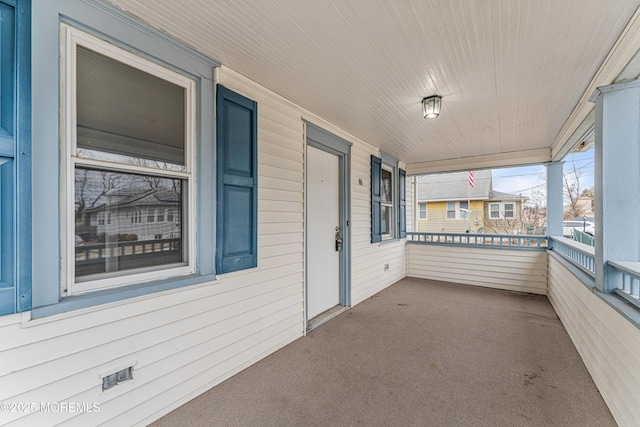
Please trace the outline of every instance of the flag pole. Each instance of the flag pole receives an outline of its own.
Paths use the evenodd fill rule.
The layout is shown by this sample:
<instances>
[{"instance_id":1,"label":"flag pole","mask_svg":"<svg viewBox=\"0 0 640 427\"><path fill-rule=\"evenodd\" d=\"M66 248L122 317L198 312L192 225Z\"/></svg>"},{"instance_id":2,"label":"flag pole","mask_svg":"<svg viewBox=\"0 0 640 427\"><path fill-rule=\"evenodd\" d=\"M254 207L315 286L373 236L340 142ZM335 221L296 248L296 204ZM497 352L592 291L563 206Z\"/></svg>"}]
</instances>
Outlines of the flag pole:
<instances>
[{"instance_id":1,"label":"flag pole","mask_svg":"<svg viewBox=\"0 0 640 427\"><path fill-rule=\"evenodd\" d=\"M467 228L466 231L469 232L470 232L470 216L471 212L470 195L470 190L471 186L469 184L468 189L468 205L467 220L469 225L465 228Z\"/></svg>"},{"instance_id":2,"label":"flag pole","mask_svg":"<svg viewBox=\"0 0 640 427\"><path fill-rule=\"evenodd\" d=\"M468 190L468 199L467 212L465 224L466 232L470 234L471 214L470 191L470 190L473 186L474 188L474 173L473 171L469 171L469 175Z\"/></svg>"}]
</instances>

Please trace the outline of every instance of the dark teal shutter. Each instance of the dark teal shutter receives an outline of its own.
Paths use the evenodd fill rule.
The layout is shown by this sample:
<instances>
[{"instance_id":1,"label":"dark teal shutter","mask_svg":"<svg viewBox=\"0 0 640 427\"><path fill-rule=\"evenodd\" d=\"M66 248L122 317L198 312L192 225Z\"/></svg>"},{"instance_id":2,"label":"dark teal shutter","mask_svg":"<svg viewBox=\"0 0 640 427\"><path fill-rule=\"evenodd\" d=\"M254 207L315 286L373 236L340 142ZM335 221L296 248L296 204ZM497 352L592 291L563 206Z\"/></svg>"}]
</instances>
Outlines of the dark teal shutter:
<instances>
[{"instance_id":1,"label":"dark teal shutter","mask_svg":"<svg viewBox=\"0 0 640 427\"><path fill-rule=\"evenodd\" d=\"M257 261L257 103L218 84L216 101L217 127L217 191L216 248L216 273L221 274L256 267Z\"/></svg>"},{"instance_id":2,"label":"dark teal shutter","mask_svg":"<svg viewBox=\"0 0 640 427\"><path fill-rule=\"evenodd\" d=\"M10 2L0 1L0 315L31 310L31 238L30 141L31 116L30 91L31 74L30 69L30 1L19 0Z\"/></svg>"},{"instance_id":3,"label":"dark teal shutter","mask_svg":"<svg viewBox=\"0 0 640 427\"><path fill-rule=\"evenodd\" d=\"M400 238L406 238L406 173L403 169L399 169L399 226Z\"/></svg>"},{"instance_id":4,"label":"dark teal shutter","mask_svg":"<svg viewBox=\"0 0 640 427\"><path fill-rule=\"evenodd\" d=\"M372 155L371 158L371 244L382 241L381 228L381 159Z\"/></svg>"}]
</instances>

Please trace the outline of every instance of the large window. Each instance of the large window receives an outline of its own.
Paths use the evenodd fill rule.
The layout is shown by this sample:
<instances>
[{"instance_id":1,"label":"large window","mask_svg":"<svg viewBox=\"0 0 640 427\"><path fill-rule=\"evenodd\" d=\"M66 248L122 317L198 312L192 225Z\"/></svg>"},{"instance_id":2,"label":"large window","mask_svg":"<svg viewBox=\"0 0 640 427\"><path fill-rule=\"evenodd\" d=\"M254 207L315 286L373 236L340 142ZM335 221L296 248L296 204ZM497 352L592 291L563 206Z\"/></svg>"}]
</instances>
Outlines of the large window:
<instances>
[{"instance_id":1,"label":"large window","mask_svg":"<svg viewBox=\"0 0 640 427\"><path fill-rule=\"evenodd\" d=\"M66 209L64 229L73 231L66 233L66 277L69 287L63 286L63 294L74 294L163 277L192 273L195 265L194 224L194 165L195 83L192 79L125 51L74 28L63 25L65 69L63 86L66 90L63 143L66 148ZM172 211L171 220L165 222L164 211Z\"/></svg>"}]
</instances>

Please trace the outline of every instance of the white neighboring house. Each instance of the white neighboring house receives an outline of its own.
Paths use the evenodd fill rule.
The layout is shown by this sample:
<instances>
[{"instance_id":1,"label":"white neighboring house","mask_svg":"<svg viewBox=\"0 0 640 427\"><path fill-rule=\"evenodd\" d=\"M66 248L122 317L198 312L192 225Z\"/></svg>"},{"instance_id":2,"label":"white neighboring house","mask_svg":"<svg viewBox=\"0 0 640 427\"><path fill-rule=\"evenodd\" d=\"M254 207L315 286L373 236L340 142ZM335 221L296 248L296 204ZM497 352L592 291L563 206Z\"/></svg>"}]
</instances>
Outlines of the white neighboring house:
<instances>
[{"instance_id":1,"label":"white neighboring house","mask_svg":"<svg viewBox=\"0 0 640 427\"><path fill-rule=\"evenodd\" d=\"M174 238L180 237L181 229L180 216L180 193L176 191L158 188L149 190L117 190L107 195L107 202L103 205L86 211L88 218L88 224L95 229L95 235L88 238L92 240L105 236L118 235L129 235L125 240L148 240Z\"/></svg>"}]
</instances>

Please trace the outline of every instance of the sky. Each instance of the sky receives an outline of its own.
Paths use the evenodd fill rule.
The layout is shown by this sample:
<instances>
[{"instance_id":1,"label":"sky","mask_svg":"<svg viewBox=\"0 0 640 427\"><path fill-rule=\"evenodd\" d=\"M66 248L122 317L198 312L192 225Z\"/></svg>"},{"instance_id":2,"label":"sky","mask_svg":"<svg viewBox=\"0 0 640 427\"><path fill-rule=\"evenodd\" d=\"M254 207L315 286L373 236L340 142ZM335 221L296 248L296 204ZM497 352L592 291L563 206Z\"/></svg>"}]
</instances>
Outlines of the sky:
<instances>
[{"instance_id":1,"label":"sky","mask_svg":"<svg viewBox=\"0 0 640 427\"><path fill-rule=\"evenodd\" d=\"M532 201L537 198L541 200L542 204L546 204L544 200L545 196L546 180L546 168L542 165L520 167L493 169L492 174L494 190L513 194L521 194L527 197ZM593 148L584 153L573 153L565 157L564 170L565 174L572 169L574 164L581 174L580 185L584 189L594 186L594 151Z\"/></svg>"}]
</instances>

